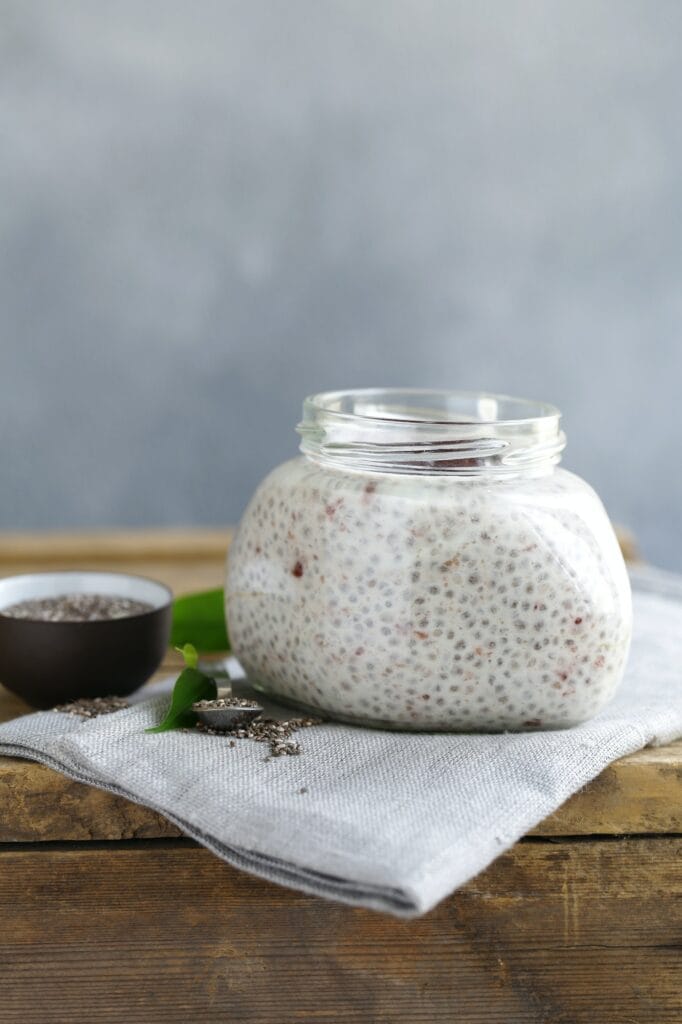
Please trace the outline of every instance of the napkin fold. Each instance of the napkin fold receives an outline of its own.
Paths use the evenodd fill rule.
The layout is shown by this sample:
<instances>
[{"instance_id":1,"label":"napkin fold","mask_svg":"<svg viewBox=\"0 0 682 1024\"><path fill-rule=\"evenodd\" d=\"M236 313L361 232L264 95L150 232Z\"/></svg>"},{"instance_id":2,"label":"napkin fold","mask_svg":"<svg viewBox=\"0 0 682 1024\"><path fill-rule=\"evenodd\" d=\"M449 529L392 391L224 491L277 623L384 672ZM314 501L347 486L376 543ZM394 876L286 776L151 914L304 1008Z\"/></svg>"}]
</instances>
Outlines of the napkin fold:
<instances>
[{"instance_id":1,"label":"napkin fold","mask_svg":"<svg viewBox=\"0 0 682 1024\"><path fill-rule=\"evenodd\" d=\"M168 694L157 695L120 712L86 720L54 711L38 712L0 725L0 753L39 761L71 777L153 808L229 863L280 884L341 901L406 917L422 914L475 875L617 758L651 744L664 744L682 735L682 578L653 569L633 572L635 619L633 643L625 680L614 700L592 721L565 731L486 735L393 733L327 723L298 732L302 755L268 759L268 745L187 731L146 734L144 729L159 722L168 705ZM293 712L274 708L280 718L292 717Z\"/></svg>"}]
</instances>

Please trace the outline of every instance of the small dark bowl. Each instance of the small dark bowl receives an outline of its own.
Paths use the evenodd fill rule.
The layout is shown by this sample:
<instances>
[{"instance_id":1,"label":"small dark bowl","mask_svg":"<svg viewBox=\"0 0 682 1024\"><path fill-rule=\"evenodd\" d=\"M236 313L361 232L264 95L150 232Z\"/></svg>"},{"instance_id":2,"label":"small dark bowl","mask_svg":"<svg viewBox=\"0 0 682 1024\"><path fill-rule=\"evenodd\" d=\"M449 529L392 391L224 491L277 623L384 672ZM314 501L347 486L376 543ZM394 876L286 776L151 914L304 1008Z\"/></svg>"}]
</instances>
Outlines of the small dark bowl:
<instances>
[{"instance_id":1,"label":"small dark bowl","mask_svg":"<svg viewBox=\"0 0 682 1024\"><path fill-rule=\"evenodd\" d=\"M150 579L125 574L101 572L50 572L9 577L0 581L0 682L34 707L43 708L85 697L126 696L143 684L159 667L169 644L173 595L167 587ZM2 609L19 602L73 593L94 593L119 596L146 602L152 606L151 610L122 618L80 622L54 622L35 619L23 619L2 615Z\"/></svg>"}]
</instances>

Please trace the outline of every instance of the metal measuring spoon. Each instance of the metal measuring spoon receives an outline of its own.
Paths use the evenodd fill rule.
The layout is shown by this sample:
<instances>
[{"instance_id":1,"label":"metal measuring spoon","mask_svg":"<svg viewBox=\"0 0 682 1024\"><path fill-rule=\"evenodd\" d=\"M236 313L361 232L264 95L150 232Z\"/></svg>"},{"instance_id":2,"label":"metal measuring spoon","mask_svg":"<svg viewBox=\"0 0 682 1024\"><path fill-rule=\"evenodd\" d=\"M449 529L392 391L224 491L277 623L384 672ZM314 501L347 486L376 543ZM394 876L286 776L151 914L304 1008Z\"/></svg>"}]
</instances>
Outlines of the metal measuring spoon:
<instances>
[{"instance_id":1,"label":"metal measuring spoon","mask_svg":"<svg viewBox=\"0 0 682 1024\"><path fill-rule=\"evenodd\" d=\"M219 697L215 700L205 700L194 703L191 708L196 714L200 722L210 728L221 730L226 730L245 725L262 714L263 708L253 701L244 698L228 697Z\"/></svg>"}]
</instances>

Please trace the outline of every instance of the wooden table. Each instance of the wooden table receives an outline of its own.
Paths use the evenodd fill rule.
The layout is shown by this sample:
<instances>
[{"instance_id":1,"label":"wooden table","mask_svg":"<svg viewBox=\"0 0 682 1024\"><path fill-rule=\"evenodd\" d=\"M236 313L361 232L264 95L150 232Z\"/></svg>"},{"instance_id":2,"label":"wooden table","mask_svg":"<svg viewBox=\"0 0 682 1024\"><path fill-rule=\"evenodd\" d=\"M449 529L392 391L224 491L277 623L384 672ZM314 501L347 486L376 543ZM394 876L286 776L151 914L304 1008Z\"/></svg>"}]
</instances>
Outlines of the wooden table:
<instances>
[{"instance_id":1,"label":"wooden table","mask_svg":"<svg viewBox=\"0 0 682 1024\"><path fill-rule=\"evenodd\" d=\"M159 815L25 761L0 757L0 1024L119 1022L125 1024L208 1022L282 1022L460 1024L682 1024L682 743L622 758L487 870L424 918L408 922L345 907L267 884L229 867L179 833ZM0 536L0 575L50 568L118 568L158 577L179 592L221 584L228 530L62 536ZM0 687L0 721L28 711L27 707Z\"/></svg>"}]
</instances>

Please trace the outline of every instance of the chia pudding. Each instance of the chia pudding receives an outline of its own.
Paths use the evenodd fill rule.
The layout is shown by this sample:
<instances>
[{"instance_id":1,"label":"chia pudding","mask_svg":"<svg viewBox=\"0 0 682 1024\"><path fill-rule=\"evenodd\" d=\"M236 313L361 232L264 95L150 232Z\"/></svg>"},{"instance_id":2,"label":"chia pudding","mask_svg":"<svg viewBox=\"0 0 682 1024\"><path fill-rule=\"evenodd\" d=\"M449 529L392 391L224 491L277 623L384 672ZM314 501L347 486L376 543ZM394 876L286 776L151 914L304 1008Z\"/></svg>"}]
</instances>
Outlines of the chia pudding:
<instances>
[{"instance_id":1,"label":"chia pudding","mask_svg":"<svg viewBox=\"0 0 682 1024\"><path fill-rule=\"evenodd\" d=\"M290 703L346 721L383 727L429 730L493 731L562 728L589 719L611 698L622 677L630 640L631 606L628 576L613 531L598 496L583 480L556 466L563 444L557 410L509 399L445 393L357 392L314 396L301 428L304 454L275 469L258 488L240 524L228 561L227 612L233 648L254 686ZM497 418L488 420L491 401Z\"/></svg>"}]
</instances>

